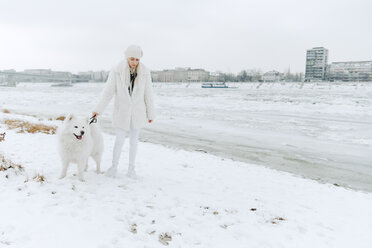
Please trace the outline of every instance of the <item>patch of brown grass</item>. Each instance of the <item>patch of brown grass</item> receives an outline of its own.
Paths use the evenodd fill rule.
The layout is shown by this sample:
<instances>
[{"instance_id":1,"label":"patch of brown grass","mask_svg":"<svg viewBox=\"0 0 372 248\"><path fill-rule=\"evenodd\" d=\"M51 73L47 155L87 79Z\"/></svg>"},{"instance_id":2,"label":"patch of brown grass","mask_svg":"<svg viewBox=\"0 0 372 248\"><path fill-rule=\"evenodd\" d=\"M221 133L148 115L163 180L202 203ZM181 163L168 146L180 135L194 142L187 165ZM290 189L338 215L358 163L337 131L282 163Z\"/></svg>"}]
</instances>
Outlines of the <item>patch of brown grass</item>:
<instances>
[{"instance_id":1,"label":"patch of brown grass","mask_svg":"<svg viewBox=\"0 0 372 248\"><path fill-rule=\"evenodd\" d=\"M11 112L7 109L3 109L3 113L9 113Z\"/></svg>"},{"instance_id":2,"label":"patch of brown grass","mask_svg":"<svg viewBox=\"0 0 372 248\"><path fill-rule=\"evenodd\" d=\"M55 119L58 120L64 121L65 120L65 116L60 116Z\"/></svg>"},{"instance_id":3,"label":"patch of brown grass","mask_svg":"<svg viewBox=\"0 0 372 248\"><path fill-rule=\"evenodd\" d=\"M26 121L20 120L14 120L8 119L3 122L8 126L9 129L20 129L18 132L18 133L22 133L26 132L31 133L36 133L55 134L56 132L56 127L54 126L47 126L49 125L31 123Z\"/></svg>"},{"instance_id":4,"label":"patch of brown grass","mask_svg":"<svg viewBox=\"0 0 372 248\"><path fill-rule=\"evenodd\" d=\"M273 224L277 224L281 221L285 221L285 218L281 217L277 217L271 220L272 225Z\"/></svg>"},{"instance_id":5,"label":"patch of brown grass","mask_svg":"<svg viewBox=\"0 0 372 248\"><path fill-rule=\"evenodd\" d=\"M24 171L24 167L22 165L15 163L8 159L7 159L2 155L0 155L0 171L6 171L10 169L13 169L17 172L15 173Z\"/></svg>"},{"instance_id":6,"label":"patch of brown grass","mask_svg":"<svg viewBox=\"0 0 372 248\"><path fill-rule=\"evenodd\" d=\"M42 184L47 181L46 180L45 176L42 175L38 173L39 174L37 174L33 177L33 181L34 179L35 181L40 183Z\"/></svg>"},{"instance_id":7,"label":"patch of brown grass","mask_svg":"<svg viewBox=\"0 0 372 248\"><path fill-rule=\"evenodd\" d=\"M170 241L172 241L172 236L170 234L166 233L162 234L160 234L159 237L159 242L166 246L168 246Z\"/></svg>"},{"instance_id":8,"label":"patch of brown grass","mask_svg":"<svg viewBox=\"0 0 372 248\"><path fill-rule=\"evenodd\" d=\"M131 225L130 230L133 234L137 234L137 226L135 223Z\"/></svg>"}]
</instances>

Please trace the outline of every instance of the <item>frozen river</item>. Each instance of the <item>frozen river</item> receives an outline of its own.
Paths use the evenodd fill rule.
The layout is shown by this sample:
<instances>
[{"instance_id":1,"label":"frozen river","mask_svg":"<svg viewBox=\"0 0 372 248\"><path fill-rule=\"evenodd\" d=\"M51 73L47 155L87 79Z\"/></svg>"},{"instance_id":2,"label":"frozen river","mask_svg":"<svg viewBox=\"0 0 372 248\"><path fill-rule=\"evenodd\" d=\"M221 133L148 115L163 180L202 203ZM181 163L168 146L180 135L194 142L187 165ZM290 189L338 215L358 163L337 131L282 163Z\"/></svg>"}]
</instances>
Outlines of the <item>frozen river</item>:
<instances>
[{"instance_id":1,"label":"frozen river","mask_svg":"<svg viewBox=\"0 0 372 248\"><path fill-rule=\"evenodd\" d=\"M372 191L372 83L305 83L246 83L234 84L239 88L225 89L202 89L199 84L168 84L154 83L154 89L156 96L157 118L152 125L141 132L141 140L161 144L179 149L194 150L211 153L223 157L258 164L326 182L335 183L357 189ZM16 113L37 115L41 117L54 117L70 112L89 116L105 84L77 84L72 87L50 87L50 84L28 84L24 83L14 88L0 87L0 108L6 108ZM100 120L105 132L111 132L110 123L113 104L111 103Z\"/></svg>"}]
</instances>

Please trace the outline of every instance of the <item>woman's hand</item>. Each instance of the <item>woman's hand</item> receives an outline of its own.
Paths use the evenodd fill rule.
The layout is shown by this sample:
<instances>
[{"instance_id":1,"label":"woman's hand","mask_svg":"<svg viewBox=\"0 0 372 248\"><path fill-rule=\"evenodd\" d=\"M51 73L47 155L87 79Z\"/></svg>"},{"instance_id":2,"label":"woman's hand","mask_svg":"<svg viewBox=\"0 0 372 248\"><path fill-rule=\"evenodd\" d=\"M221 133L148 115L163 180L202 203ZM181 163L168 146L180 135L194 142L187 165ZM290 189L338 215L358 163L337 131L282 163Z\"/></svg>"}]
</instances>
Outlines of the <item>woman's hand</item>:
<instances>
[{"instance_id":1,"label":"woman's hand","mask_svg":"<svg viewBox=\"0 0 372 248\"><path fill-rule=\"evenodd\" d=\"M99 114L95 112L93 112L92 115L93 118L97 118Z\"/></svg>"}]
</instances>

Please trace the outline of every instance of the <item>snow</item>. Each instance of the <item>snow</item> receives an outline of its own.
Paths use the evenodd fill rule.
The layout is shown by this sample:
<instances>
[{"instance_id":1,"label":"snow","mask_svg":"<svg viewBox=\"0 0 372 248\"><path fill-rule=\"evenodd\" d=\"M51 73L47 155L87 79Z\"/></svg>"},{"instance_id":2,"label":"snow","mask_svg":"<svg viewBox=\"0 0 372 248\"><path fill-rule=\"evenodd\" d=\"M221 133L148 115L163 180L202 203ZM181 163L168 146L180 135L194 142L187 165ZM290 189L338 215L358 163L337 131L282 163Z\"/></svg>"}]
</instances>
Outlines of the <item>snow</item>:
<instances>
[{"instance_id":1,"label":"snow","mask_svg":"<svg viewBox=\"0 0 372 248\"><path fill-rule=\"evenodd\" d=\"M2 123L0 129L7 132L6 140L0 143L1 155L24 166L24 171L9 169L0 173L0 247L50 247L165 247L159 240L160 235L171 235L168 247L369 247L372 240L372 194L320 183L260 166L231 160L200 152L191 152L144 142L140 142L137 168L140 178L135 180L125 177L128 154L127 143L124 148L118 178L112 179L95 173L92 159L88 171L85 175L86 182L80 182L73 174L76 170L76 166L71 166L67 178L58 180L61 166L56 150L56 136L38 133L18 133L14 130L8 130ZM18 119L58 126L60 121L52 121L28 116L0 113L0 119ZM105 139L105 150L102 168L107 169L110 165L114 136L106 134ZM43 184L32 178L38 173L47 179Z\"/></svg>"},{"instance_id":2,"label":"snow","mask_svg":"<svg viewBox=\"0 0 372 248\"><path fill-rule=\"evenodd\" d=\"M248 163L258 164L325 182L334 183L355 189L372 191L372 155L371 151L372 141L372 84L362 82L350 83L244 83L229 84L239 87L235 89L201 89L199 83L184 84L162 83L154 83L158 117L151 127L143 130L141 134L141 140L191 151L201 149L218 156ZM52 87L46 83L23 83L14 88L4 87L0 89L0 108L5 108L14 113L38 115L45 118L56 117L67 112L75 112L81 115L89 115L104 85L100 83L87 83L77 84L72 87ZM105 132L112 133L111 123L112 101L101 119L101 123Z\"/></svg>"}]
</instances>

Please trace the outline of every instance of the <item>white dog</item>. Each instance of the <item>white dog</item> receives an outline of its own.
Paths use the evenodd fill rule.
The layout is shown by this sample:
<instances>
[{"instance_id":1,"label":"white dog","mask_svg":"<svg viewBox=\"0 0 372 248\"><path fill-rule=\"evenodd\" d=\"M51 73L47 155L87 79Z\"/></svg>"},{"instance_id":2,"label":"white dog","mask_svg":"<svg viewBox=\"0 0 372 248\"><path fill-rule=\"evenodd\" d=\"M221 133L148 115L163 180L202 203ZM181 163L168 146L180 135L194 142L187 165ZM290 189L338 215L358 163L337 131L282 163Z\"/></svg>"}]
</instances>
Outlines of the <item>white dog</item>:
<instances>
[{"instance_id":1,"label":"white dog","mask_svg":"<svg viewBox=\"0 0 372 248\"><path fill-rule=\"evenodd\" d=\"M60 178L61 179L65 177L70 163L76 163L78 167L78 177L80 181L84 181L83 172L87 170L88 164L88 159L90 156L96 161L96 172L101 174L100 165L104 147L102 135L97 124L92 123L90 126L89 122L90 122L89 118L83 119L78 118L71 114L65 118L65 119L62 125L58 130L58 149L62 162L62 170Z\"/></svg>"}]
</instances>

